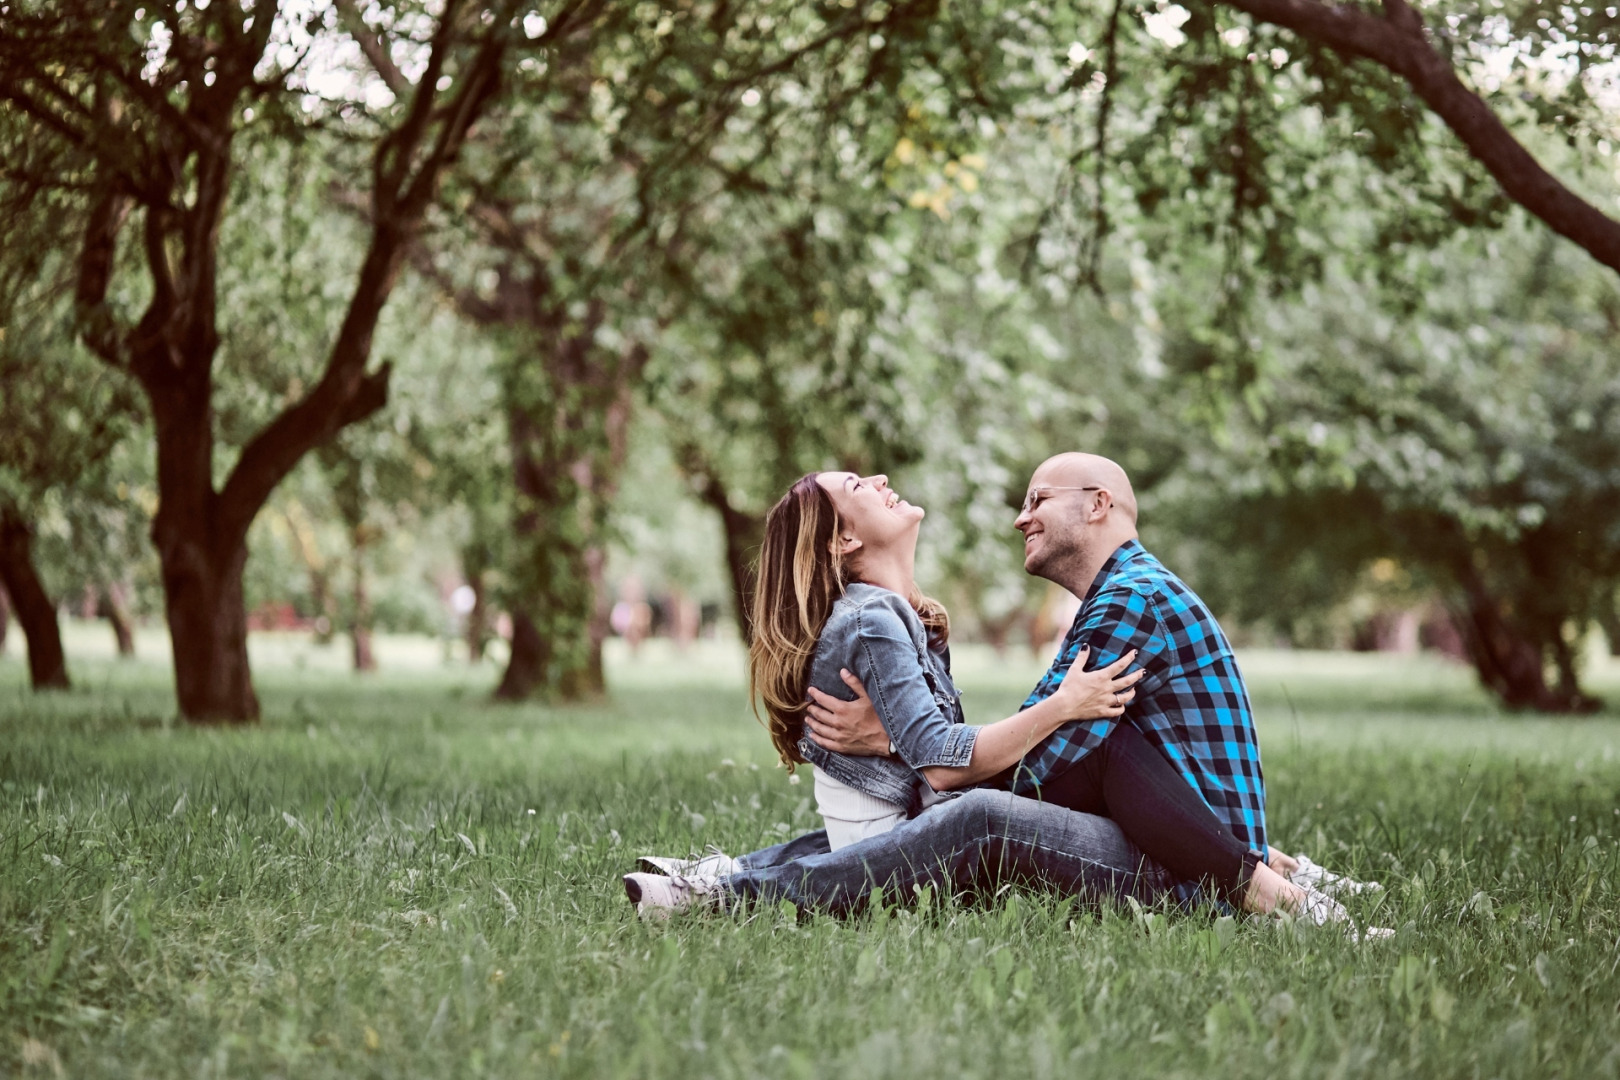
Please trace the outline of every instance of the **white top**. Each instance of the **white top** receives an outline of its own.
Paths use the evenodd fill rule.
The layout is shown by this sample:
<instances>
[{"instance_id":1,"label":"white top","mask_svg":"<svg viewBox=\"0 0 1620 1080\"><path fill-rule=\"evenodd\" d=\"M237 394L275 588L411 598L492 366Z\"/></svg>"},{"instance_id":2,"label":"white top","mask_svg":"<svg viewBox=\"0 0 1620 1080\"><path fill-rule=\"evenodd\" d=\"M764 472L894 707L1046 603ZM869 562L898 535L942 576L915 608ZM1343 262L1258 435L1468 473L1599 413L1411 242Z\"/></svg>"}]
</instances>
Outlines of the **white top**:
<instances>
[{"instance_id":1,"label":"white top","mask_svg":"<svg viewBox=\"0 0 1620 1080\"><path fill-rule=\"evenodd\" d=\"M818 768L812 766L817 807L823 818L832 851L864 839L887 832L905 820L904 807L874 797L833 778ZM924 810L944 800L929 788L925 781L922 801Z\"/></svg>"}]
</instances>

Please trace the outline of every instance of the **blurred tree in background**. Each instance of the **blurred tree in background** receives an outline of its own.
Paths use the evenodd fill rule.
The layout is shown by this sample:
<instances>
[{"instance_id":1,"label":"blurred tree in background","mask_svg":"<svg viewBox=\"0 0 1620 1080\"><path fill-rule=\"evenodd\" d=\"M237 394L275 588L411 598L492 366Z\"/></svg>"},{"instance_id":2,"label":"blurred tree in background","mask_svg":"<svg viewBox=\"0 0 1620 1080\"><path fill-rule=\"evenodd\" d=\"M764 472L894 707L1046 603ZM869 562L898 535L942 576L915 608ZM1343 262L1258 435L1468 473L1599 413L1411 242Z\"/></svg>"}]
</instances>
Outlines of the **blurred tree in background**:
<instances>
[{"instance_id":1,"label":"blurred tree in background","mask_svg":"<svg viewBox=\"0 0 1620 1080\"><path fill-rule=\"evenodd\" d=\"M498 87L510 27L505 20L451 1L435 16L404 3L389 13L413 30L419 78L405 97L390 94L370 126L372 226L342 323L308 392L297 394L248 442L217 488L212 376L220 347L220 229L229 212L232 181L250 141L236 138L258 116L267 136L293 137L306 122L297 102L315 103L298 69L325 29L321 12L281 18L274 5L139 6L131 1L88 10L78 4L34 4L10 10L0 32L0 97L76 153L51 184L88 192L90 204L77 264L76 299L84 341L104 362L140 382L152 410L160 497L152 533L162 564L180 710L190 720L251 721L259 710L248 667L242 583L248 529L268 497L303 456L344 426L377 411L386 401L387 368L368 373L372 337L415 231L472 126ZM110 290L121 269L119 247L130 215L137 215L149 292L138 318L131 318ZM365 105L365 101L334 102L338 113Z\"/></svg>"},{"instance_id":2,"label":"blurred tree in background","mask_svg":"<svg viewBox=\"0 0 1620 1080\"><path fill-rule=\"evenodd\" d=\"M1227 495L1224 507L1203 500L1202 520L1226 533L1228 557L1286 576L1304 569L1333 600L1354 586L1358 570L1390 556L1433 586L1449 609L1482 682L1510 706L1578 712L1596 704L1578 687L1578 651L1592 623L1609 612L1620 576L1620 451L1611 434L1620 422L1620 369L1607 342L1620 311L1620 292L1608 276L1594 277L1557 241L1518 223L1490 238L1462 237L1441 249L1456 264L1474 268L1430 288L1418 313L1391 313L1376 291L1331 273L1298 309L1280 314L1279 352L1286 367L1272 380L1263 424L1233 425L1225 451L1188 475ZM1211 475L1217 461L1229 476Z\"/></svg>"},{"instance_id":3,"label":"blurred tree in background","mask_svg":"<svg viewBox=\"0 0 1620 1080\"><path fill-rule=\"evenodd\" d=\"M139 467L116 451L140 421L133 388L98 364L77 345L73 321L71 252L83 223L84 198L55 188L47 180L68 165L71 154L42 139L38 124L26 117L6 116L0 136L9 162L9 181L0 192L8 232L0 256L0 580L26 641L33 688L66 688L69 678L57 623L56 605L71 584L90 584L98 602L120 617L126 607L124 578L132 556L132 535L146 519L136 503ZM120 646L125 645L125 624L120 624Z\"/></svg>"}]
</instances>

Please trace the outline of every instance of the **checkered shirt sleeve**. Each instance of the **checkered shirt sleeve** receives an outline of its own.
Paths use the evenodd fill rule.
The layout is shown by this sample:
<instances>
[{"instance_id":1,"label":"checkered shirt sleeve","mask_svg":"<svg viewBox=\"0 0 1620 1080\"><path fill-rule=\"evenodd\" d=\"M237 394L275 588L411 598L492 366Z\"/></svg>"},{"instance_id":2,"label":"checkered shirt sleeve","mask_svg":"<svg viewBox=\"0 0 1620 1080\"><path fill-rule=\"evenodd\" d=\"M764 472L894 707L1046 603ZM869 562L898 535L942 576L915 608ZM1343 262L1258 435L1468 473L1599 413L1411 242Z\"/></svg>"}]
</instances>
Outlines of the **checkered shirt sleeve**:
<instances>
[{"instance_id":1,"label":"checkered shirt sleeve","mask_svg":"<svg viewBox=\"0 0 1620 1080\"><path fill-rule=\"evenodd\" d=\"M1025 709L1053 693L1083 647L1089 645L1088 670L1106 666L1134 648L1146 672L1125 715L1158 748L1241 841L1257 850L1265 851L1265 791L1252 712L1240 671L1217 624L1197 596L1134 542L1121 549L1099 575L1099 586L1089 595L1052 664L1024 704ZM1017 772L1012 790L1028 794L1097 747L1120 721L1104 718L1068 723L1030 751Z\"/></svg>"}]
</instances>

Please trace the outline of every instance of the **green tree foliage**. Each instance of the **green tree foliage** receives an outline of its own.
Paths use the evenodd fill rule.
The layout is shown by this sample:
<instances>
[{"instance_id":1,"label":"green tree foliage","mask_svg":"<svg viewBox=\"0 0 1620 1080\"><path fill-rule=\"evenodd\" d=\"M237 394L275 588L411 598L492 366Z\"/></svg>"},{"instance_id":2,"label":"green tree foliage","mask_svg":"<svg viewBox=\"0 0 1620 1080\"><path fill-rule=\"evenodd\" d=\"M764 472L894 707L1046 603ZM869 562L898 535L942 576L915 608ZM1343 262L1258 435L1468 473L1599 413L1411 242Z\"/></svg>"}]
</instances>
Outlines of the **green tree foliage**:
<instances>
[{"instance_id":1,"label":"green tree foliage","mask_svg":"<svg viewBox=\"0 0 1620 1080\"><path fill-rule=\"evenodd\" d=\"M675 326L654 358L649 382L653 403L668 417L677 460L700 499L715 510L723 527L735 607L746 634L753 557L765 509L798 475L814 468L898 469L917 458L939 387L918 382L932 362L916 336L895 332L900 307L929 270L904 255L918 215L945 215L959 187L939 177L937 165L971 186L977 149L1037 86L1021 74L1023 56L1009 44L1023 28L1014 7L887 8L879 4L864 13L875 33L854 39L839 66L809 66L754 90L724 151L726 190L710 211L716 237L691 274L694 316Z\"/></svg>"},{"instance_id":2,"label":"green tree foliage","mask_svg":"<svg viewBox=\"0 0 1620 1080\"><path fill-rule=\"evenodd\" d=\"M1579 652L1591 624L1611 612L1620 568L1620 454L1609 435L1620 421L1620 369L1607 346L1620 305L1614 283L1594 276L1551 238L1518 224L1493 238L1452 241L1436 255L1468 271L1450 275L1415 314L1391 313L1377 289L1331 273L1301 306L1282 315L1277 347L1281 369L1270 383L1263 421L1236 420L1228 442L1192 473L1223 496L1219 504L1200 499L1201 521L1224 541L1225 557L1252 571L1234 575L1250 589L1249 614L1303 597L1317 605L1341 598L1372 559L1392 557L1437 590L1450 610L1483 683L1511 707L1575 712L1596 706L1578 685ZM1297 590L1313 577L1317 595Z\"/></svg>"},{"instance_id":3,"label":"green tree foliage","mask_svg":"<svg viewBox=\"0 0 1620 1080\"><path fill-rule=\"evenodd\" d=\"M514 473L514 533L525 548L508 570L515 643L500 695L586 695L601 689L600 642L606 630L601 562L633 398L655 353L676 341L646 388L684 421L703 409L699 397L723 412L747 399L765 400L776 476L786 472L783 441L853 449L856 443L815 426L848 428L872 411L838 410L861 360L860 299L847 282L873 220L894 200L884 191L874 208L868 169L885 158L909 106L902 88L912 76L939 79L942 65L962 65L962 15L943 16L929 4L814 7L767 3L736 7L606 9L600 22L543 23L550 46L520 68L500 117L501 139L475 146L481 166L454 202L484 254L470 261L427 260L427 268L472 322L489 329L509 359L502 375ZM725 521L734 580L745 589L747 538L758 517L732 505L707 446L684 432L678 456ZM773 348L791 353L796 405L777 387ZM704 372L689 380L681 360L695 349ZM868 391L884 386L882 364L863 373ZM749 453L729 436L728 456Z\"/></svg>"}]
</instances>

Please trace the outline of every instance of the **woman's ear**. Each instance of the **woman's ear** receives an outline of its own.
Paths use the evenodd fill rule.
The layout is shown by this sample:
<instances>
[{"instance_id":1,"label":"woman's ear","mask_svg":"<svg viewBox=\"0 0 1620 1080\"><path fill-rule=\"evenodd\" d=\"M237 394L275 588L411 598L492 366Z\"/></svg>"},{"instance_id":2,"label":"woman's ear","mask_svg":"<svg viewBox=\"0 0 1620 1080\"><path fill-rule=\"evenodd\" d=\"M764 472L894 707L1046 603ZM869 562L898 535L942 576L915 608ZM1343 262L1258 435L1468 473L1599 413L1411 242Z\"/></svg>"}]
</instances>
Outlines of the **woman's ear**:
<instances>
[{"instance_id":1,"label":"woman's ear","mask_svg":"<svg viewBox=\"0 0 1620 1080\"><path fill-rule=\"evenodd\" d=\"M863 546L862 541L852 535L844 534L835 541L835 553L841 557L848 557Z\"/></svg>"}]
</instances>

